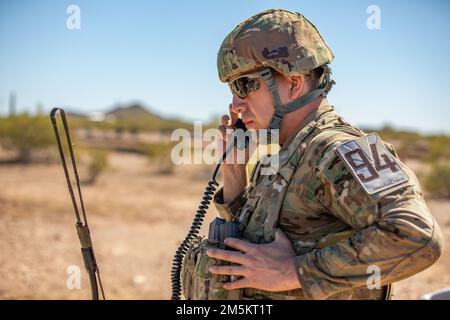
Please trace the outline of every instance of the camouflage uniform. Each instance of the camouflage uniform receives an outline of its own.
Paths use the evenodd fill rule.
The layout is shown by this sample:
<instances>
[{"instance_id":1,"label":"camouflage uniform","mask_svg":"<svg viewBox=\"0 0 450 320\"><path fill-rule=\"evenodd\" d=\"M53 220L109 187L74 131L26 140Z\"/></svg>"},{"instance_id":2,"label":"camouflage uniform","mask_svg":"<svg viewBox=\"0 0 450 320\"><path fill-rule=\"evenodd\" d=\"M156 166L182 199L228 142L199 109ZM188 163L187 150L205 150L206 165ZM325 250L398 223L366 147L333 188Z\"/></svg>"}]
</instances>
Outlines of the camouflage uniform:
<instances>
[{"instance_id":1,"label":"camouflage uniform","mask_svg":"<svg viewBox=\"0 0 450 320\"><path fill-rule=\"evenodd\" d=\"M303 289L286 292L271 293L252 289L244 289L243 297L295 299L385 299L389 289L384 286L411 276L433 264L442 252L443 242L440 230L426 205L418 182L413 172L397 159L394 149L388 144L378 145L377 152L384 164L396 161L390 166L378 171L377 181L383 181L383 176L393 170L402 170L408 180L395 185L384 184L384 189L371 195L364 189L364 184L356 179L354 169L343 161L336 151L338 146L366 135L361 131L349 125L328 105L322 105L306 119L296 136L279 150L280 167L276 175L260 175L261 165L255 166L248 186L244 192L229 203L222 203L222 189L216 194L215 203L220 215L227 219L237 219L241 222L242 238L254 243L266 243L274 240L276 227L281 228L292 242L298 256L297 260L298 276ZM371 274L371 266L379 267L382 289L369 289L366 284ZM375 155L368 152L367 156L373 163Z\"/></svg>"},{"instance_id":2,"label":"camouflage uniform","mask_svg":"<svg viewBox=\"0 0 450 320\"><path fill-rule=\"evenodd\" d=\"M285 292L268 292L250 288L228 291L222 288L222 282L229 281L228 276L210 274L208 267L212 264L224 264L207 256L204 249L214 244L203 241L192 245L186 256L182 274L184 295L188 299L386 299L390 294L390 284L413 275L435 263L443 249L442 234L426 205L418 182L413 172L400 161L391 145L382 142L376 134L368 135L344 121L330 105L324 103L306 118L292 137L282 147L278 155L278 170L272 174L262 174L263 163L274 163L262 160L254 167L248 187L229 203L223 203L223 189L218 191L213 200L222 218L239 222L241 238L254 243L267 243L274 240L276 228L282 229L296 250L298 276L302 288ZM287 105L281 104L274 81L268 76L263 78L272 94L275 111L269 129L279 128L284 115L301 107L321 95L325 97L331 87L329 64L334 56L315 27L300 14L282 10L268 10L252 17L237 26L225 39L219 51L218 60L219 79L230 83L244 74L263 68L269 68L287 76L302 76L319 67L324 68L319 87ZM371 282L378 273L380 287Z\"/></svg>"}]
</instances>

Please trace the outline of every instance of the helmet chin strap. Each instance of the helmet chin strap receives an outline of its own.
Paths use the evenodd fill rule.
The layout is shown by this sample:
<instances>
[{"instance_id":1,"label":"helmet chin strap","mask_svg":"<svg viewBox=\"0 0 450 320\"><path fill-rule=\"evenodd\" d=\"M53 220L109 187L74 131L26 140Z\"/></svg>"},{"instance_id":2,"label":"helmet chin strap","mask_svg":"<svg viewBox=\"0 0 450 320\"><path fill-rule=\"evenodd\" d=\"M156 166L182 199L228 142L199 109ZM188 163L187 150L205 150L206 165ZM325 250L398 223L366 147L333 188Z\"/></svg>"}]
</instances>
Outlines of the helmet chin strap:
<instances>
[{"instance_id":1,"label":"helmet chin strap","mask_svg":"<svg viewBox=\"0 0 450 320\"><path fill-rule=\"evenodd\" d=\"M260 73L272 95L274 103L275 112L271 119L268 131L268 138L270 139L273 134L272 131L280 129L284 116L288 113L292 112L305 106L320 96L326 97L335 82L330 79L330 71L328 66L322 66L325 68L324 77L320 86L295 100L283 105L277 91L277 86L271 70L267 68L261 71ZM273 131L275 132L279 133L279 131Z\"/></svg>"}]
</instances>

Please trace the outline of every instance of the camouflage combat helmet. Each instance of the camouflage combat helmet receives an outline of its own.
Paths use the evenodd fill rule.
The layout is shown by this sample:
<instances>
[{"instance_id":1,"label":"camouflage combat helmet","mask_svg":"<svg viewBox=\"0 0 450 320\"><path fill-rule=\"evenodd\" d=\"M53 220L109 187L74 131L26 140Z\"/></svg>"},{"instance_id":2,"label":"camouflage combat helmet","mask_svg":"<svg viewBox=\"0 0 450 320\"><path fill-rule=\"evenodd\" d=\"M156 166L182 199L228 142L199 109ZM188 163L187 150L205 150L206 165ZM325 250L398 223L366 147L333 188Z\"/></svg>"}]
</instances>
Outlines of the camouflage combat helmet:
<instances>
[{"instance_id":1,"label":"camouflage combat helmet","mask_svg":"<svg viewBox=\"0 0 450 320\"><path fill-rule=\"evenodd\" d=\"M272 94L275 110L269 129L279 129L284 115L302 107L312 101L319 96L326 96L334 83L330 78L330 70L327 65L333 60L333 54L314 25L307 20L302 14L280 9L270 9L257 14L241 23L225 38L219 50L217 60L218 71L220 80L231 85L240 79L242 75L255 72L263 78ZM285 105L282 105L276 89L276 84L273 78L272 70L286 76L298 76L308 74L311 70L322 66L324 70L319 86L303 96Z\"/></svg>"}]
</instances>

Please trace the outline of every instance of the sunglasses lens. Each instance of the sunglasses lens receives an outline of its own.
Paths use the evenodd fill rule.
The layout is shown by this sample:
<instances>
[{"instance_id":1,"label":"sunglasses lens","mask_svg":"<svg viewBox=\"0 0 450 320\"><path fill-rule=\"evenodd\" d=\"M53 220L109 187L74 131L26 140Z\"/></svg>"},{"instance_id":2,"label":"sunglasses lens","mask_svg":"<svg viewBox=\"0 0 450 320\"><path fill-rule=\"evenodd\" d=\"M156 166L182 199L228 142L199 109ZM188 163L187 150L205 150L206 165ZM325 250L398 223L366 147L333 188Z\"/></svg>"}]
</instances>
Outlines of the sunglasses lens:
<instances>
[{"instance_id":1,"label":"sunglasses lens","mask_svg":"<svg viewBox=\"0 0 450 320\"><path fill-rule=\"evenodd\" d=\"M254 79L246 77L242 77L242 78L237 79L230 83L230 87L233 93L235 94L242 99L243 99L248 96L251 91L255 91L259 89L259 83L257 79Z\"/></svg>"}]
</instances>

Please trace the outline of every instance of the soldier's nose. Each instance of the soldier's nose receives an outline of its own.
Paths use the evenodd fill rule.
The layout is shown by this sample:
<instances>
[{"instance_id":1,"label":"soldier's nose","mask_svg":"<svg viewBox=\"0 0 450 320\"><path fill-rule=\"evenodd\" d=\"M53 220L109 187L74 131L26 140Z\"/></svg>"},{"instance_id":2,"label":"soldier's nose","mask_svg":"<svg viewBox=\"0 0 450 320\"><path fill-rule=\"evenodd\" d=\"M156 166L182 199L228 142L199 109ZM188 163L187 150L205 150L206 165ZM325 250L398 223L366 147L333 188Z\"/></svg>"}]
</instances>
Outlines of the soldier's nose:
<instances>
[{"instance_id":1,"label":"soldier's nose","mask_svg":"<svg viewBox=\"0 0 450 320\"><path fill-rule=\"evenodd\" d=\"M246 102L242 99L238 97L235 95L233 95L233 99L232 101L231 108L232 112L237 113L242 113L246 111L248 107Z\"/></svg>"}]
</instances>

